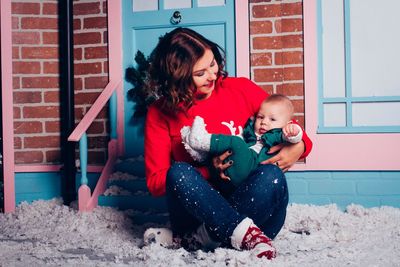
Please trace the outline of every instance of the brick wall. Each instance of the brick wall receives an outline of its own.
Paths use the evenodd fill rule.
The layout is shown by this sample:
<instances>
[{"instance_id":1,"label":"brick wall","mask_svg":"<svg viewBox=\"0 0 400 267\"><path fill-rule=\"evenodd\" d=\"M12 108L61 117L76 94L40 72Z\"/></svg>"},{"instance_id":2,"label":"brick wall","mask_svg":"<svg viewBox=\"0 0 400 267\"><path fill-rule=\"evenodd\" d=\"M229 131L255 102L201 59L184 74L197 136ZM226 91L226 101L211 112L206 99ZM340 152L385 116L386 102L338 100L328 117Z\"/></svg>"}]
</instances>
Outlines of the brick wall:
<instances>
[{"instance_id":1,"label":"brick wall","mask_svg":"<svg viewBox=\"0 0 400 267\"><path fill-rule=\"evenodd\" d=\"M302 0L271 0L267 1L257 0L250 0L250 28L251 74L252 80L262 87L269 93L281 93L290 97L295 107L295 117L304 127L304 93L303 70L303 47Z\"/></svg>"},{"instance_id":2,"label":"brick wall","mask_svg":"<svg viewBox=\"0 0 400 267\"><path fill-rule=\"evenodd\" d=\"M57 1L53 0L28 1L24 0L13 0L12 5L12 38L14 106L14 131L15 163L20 164L56 164L60 162L60 116L59 103L60 99L58 57L58 28ZM76 120L79 121L104 87L108 79L107 58L106 21L106 1L82 1L74 1L75 78L75 86ZM107 137L106 124L106 111L103 111L89 130L89 163L104 163Z\"/></svg>"},{"instance_id":3,"label":"brick wall","mask_svg":"<svg viewBox=\"0 0 400 267\"><path fill-rule=\"evenodd\" d=\"M75 112L77 123L89 109L108 82L108 72L107 19L107 0L79 0L74 2L74 46L75 98ZM108 123L107 119L108 115L108 107L106 106L100 113L92 125L88 130L88 144L89 148L88 163L101 163L105 162L106 156L106 150L108 139Z\"/></svg>"}]
</instances>

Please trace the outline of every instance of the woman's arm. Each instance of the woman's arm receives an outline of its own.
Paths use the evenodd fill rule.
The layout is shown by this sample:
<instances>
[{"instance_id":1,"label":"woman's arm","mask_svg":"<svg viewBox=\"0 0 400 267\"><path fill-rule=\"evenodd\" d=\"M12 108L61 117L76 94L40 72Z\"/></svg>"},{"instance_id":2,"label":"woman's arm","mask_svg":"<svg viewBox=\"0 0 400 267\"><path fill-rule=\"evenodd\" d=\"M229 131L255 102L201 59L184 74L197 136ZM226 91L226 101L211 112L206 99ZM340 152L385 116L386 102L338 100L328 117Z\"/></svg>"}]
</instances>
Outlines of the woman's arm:
<instances>
[{"instance_id":1,"label":"woman's arm","mask_svg":"<svg viewBox=\"0 0 400 267\"><path fill-rule=\"evenodd\" d=\"M166 186L166 176L171 164L171 141L167 125L160 111L153 106L151 106L148 111L145 124L144 151L146 178L147 186L150 192L154 196L161 196L165 194Z\"/></svg>"}]
</instances>

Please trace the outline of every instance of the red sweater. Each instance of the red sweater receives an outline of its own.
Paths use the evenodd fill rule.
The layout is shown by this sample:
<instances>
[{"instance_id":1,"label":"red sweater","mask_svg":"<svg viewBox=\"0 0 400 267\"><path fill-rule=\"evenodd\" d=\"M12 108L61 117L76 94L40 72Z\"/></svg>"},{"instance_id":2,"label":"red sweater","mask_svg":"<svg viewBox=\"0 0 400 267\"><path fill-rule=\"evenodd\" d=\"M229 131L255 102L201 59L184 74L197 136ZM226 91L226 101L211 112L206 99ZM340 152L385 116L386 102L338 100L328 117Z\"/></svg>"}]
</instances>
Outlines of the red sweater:
<instances>
[{"instance_id":1,"label":"red sweater","mask_svg":"<svg viewBox=\"0 0 400 267\"><path fill-rule=\"evenodd\" d=\"M187 162L197 167L205 178L209 178L208 170L206 166L199 166L186 151L182 143L180 131L183 126L191 126L195 116L200 116L204 118L207 130L211 133L222 134L232 134L227 124L237 128L235 134L239 134L239 126L243 127L250 116L252 116L256 114L262 101L269 95L247 78L226 78L217 82L214 90L209 98L194 103L193 105L186 113L180 112L176 115L169 115L160 109L162 99L158 100L150 106L147 115L145 126L145 140L144 149L146 177L148 188L152 195L157 196L165 195L166 180L166 176L171 164L171 160L183 162ZM306 157L311 150L312 143L306 134L302 134L306 149L302 157Z\"/></svg>"}]
</instances>

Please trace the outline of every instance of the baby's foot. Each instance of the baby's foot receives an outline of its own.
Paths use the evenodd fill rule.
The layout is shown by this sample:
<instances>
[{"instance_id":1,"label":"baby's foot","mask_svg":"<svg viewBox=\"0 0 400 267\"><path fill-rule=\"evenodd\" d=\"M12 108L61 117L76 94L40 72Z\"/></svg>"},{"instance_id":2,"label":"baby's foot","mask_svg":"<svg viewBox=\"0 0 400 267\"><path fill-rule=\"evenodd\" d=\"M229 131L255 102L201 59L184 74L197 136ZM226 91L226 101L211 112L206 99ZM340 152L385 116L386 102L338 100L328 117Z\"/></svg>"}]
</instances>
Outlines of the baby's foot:
<instances>
[{"instance_id":1,"label":"baby's foot","mask_svg":"<svg viewBox=\"0 0 400 267\"><path fill-rule=\"evenodd\" d=\"M190 130L188 141L189 141L189 145L193 148L197 150L208 152L210 151L211 136L208 132L205 127L204 119L198 116L196 116Z\"/></svg>"},{"instance_id":2,"label":"baby's foot","mask_svg":"<svg viewBox=\"0 0 400 267\"><path fill-rule=\"evenodd\" d=\"M207 154L206 152L197 150L190 146L190 142L189 139L191 131L191 127L187 126L183 126L181 130L182 143L183 143L185 148L194 160L201 162L207 159Z\"/></svg>"}]
</instances>

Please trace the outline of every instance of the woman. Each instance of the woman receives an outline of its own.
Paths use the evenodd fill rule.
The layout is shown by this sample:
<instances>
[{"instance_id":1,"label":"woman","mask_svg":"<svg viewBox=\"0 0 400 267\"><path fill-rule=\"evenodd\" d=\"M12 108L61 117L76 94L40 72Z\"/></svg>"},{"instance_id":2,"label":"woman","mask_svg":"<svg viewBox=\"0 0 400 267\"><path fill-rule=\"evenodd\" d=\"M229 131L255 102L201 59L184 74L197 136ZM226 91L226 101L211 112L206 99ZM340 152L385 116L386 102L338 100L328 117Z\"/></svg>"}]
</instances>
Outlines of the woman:
<instances>
[{"instance_id":1,"label":"woman","mask_svg":"<svg viewBox=\"0 0 400 267\"><path fill-rule=\"evenodd\" d=\"M288 201L288 193L286 181L283 172L289 169L300 157L304 157L310 152L312 144L305 133L302 142L282 147L274 147L271 152L281 149L277 155L262 163L241 185L236 188L223 179L223 171L235 162L225 160L230 156L230 151L211 159L214 167L211 171L204 165L194 162L183 146L180 132L182 127L192 125L195 116L202 116L207 123L207 129L210 133L227 134L238 134L250 116L255 115L261 103L267 95L263 90L246 78L227 78L224 69L224 59L222 51L219 46L190 29L177 28L162 37L153 52L150 73L150 81L153 94L160 97L148 110L145 127L145 161L147 185L153 196L166 195L172 231L176 240L180 240L182 245L188 247L188 236L192 236L204 248L219 245L252 251L259 257L274 258L276 253L271 241L279 232L284 223Z\"/></svg>"}]
</instances>

